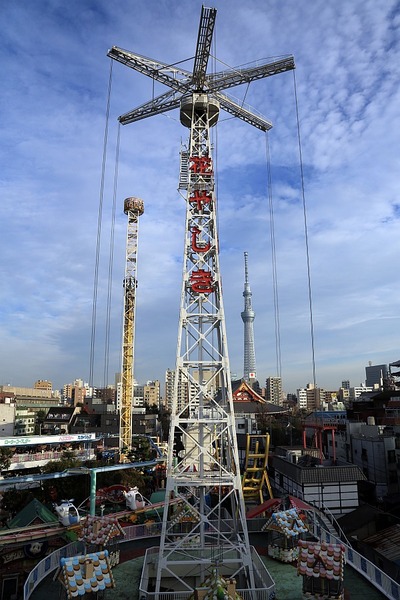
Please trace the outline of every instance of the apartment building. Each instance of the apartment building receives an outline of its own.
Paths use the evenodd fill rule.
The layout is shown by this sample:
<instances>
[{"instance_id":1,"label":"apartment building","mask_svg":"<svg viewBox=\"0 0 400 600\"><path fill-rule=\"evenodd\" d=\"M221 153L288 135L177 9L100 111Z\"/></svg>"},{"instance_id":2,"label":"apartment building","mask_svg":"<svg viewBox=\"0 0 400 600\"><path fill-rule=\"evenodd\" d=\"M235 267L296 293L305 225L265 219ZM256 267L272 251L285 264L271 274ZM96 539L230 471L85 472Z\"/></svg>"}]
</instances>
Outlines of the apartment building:
<instances>
[{"instance_id":1,"label":"apartment building","mask_svg":"<svg viewBox=\"0 0 400 600\"><path fill-rule=\"evenodd\" d=\"M153 381L148 381L143 387L144 403L150 406L155 406L158 410L160 407L160 382L157 380Z\"/></svg>"},{"instance_id":2,"label":"apartment building","mask_svg":"<svg viewBox=\"0 0 400 600\"><path fill-rule=\"evenodd\" d=\"M266 400L280 406L284 405L283 404L283 400L282 381L281 377L273 377L271 376L266 379L266 387L265 398Z\"/></svg>"}]
</instances>

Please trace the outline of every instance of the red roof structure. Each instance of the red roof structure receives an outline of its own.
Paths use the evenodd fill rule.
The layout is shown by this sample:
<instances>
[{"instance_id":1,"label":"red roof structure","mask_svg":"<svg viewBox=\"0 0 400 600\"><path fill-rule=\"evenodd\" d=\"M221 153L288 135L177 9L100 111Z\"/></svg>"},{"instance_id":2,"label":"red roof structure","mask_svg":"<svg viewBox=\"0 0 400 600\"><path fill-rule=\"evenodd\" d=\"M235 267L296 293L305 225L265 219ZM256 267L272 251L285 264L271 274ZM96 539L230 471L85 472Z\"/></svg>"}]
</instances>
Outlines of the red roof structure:
<instances>
[{"instance_id":1,"label":"red roof structure","mask_svg":"<svg viewBox=\"0 0 400 600\"><path fill-rule=\"evenodd\" d=\"M297 509L301 511L302 510L314 510L314 507L309 504L306 503L300 499L289 495L288 497L291 505L292 506Z\"/></svg>"},{"instance_id":2,"label":"red roof structure","mask_svg":"<svg viewBox=\"0 0 400 600\"><path fill-rule=\"evenodd\" d=\"M246 513L246 519L250 519L260 515L261 514L266 512L271 513L281 505L282 500L278 499L272 498L257 506L252 509Z\"/></svg>"},{"instance_id":3,"label":"red roof structure","mask_svg":"<svg viewBox=\"0 0 400 600\"><path fill-rule=\"evenodd\" d=\"M266 400L259 394L244 380L232 382L232 391L234 408L235 412L254 412L257 408L262 406L264 411L268 412L270 414L279 414L288 412L289 410Z\"/></svg>"}]
</instances>

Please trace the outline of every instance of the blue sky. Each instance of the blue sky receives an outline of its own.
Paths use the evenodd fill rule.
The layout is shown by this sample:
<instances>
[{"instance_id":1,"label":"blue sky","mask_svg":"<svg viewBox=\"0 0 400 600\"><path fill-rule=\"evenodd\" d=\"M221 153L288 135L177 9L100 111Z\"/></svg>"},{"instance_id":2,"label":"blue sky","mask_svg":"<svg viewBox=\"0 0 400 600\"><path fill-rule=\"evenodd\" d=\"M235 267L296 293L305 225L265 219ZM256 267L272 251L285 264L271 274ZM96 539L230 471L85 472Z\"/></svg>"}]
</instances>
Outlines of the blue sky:
<instances>
[{"instance_id":1,"label":"blue sky","mask_svg":"<svg viewBox=\"0 0 400 600\"><path fill-rule=\"evenodd\" d=\"M31 386L36 379L51 379L56 388L77 378L89 379L93 281L107 94L110 66L106 53L113 44L171 64L193 57L202 2L73 0L18 0L2 4L0 59L2 66L1 106L0 301L0 384ZM308 225L317 385L336 390L345 378L355 386L365 379L365 365L391 362L400 359L398 261L400 254L399 142L400 120L400 3L393 0L249 0L245 2L219 0L209 5L218 9L215 33L217 61L211 61L217 70L288 54L294 54ZM184 203L177 192L180 145L189 132L180 125L178 110L122 127L117 197L108 382L120 368L126 224L122 200L129 195L143 198L146 213L140 218L135 369L137 380L164 379L165 368L174 368L183 253ZM256 361L259 381L277 374L265 134L222 113L216 134L221 262L231 370L241 377L243 368L243 252L247 250L255 320ZM285 73L229 91L265 115L275 125L269 135L278 284L283 388L289 393L313 380L305 241L293 73ZM104 385L104 339L108 278L108 259L118 116L167 89L115 62L113 72L103 214L94 373L94 384ZM180 65L190 71L191 61Z\"/></svg>"}]
</instances>

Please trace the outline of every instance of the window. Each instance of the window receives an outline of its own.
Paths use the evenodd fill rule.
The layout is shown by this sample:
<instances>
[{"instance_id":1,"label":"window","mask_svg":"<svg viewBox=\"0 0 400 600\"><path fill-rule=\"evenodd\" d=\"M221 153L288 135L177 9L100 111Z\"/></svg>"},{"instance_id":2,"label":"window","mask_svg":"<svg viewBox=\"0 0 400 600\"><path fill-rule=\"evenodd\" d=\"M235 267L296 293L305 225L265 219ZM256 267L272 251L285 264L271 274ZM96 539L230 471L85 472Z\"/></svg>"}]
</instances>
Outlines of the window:
<instances>
[{"instance_id":1,"label":"window","mask_svg":"<svg viewBox=\"0 0 400 600\"><path fill-rule=\"evenodd\" d=\"M2 598L17 599L18 583L18 574L7 576L3 578L2 592Z\"/></svg>"}]
</instances>

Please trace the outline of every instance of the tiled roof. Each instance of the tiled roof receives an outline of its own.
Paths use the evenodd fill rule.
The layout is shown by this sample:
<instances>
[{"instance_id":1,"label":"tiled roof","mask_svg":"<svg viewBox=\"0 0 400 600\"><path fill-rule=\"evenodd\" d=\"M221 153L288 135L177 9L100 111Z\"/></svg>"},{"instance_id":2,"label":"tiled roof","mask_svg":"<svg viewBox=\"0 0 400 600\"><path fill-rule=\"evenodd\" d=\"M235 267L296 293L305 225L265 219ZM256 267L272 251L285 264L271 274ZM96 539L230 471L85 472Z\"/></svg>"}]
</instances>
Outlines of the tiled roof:
<instances>
[{"instance_id":1,"label":"tiled roof","mask_svg":"<svg viewBox=\"0 0 400 600\"><path fill-rule=\"evenodd\" d=\"M370 524L374 524L375 519L379 518L378 515L382 515L382 511L368 504L362 504L350 512L340 516L337 520L341 528L348 537L357 531L356 530Z\"/></svg>"},{"instance_id":2,"label":"tiled roof","mask_svg":"<svg viewBox=\"0 0 400 600\"><path fill-rule=\"evenodd\" d=\"M296 537L300 534L308 531L307 527L300 518L295 508L292 508L285 511L274 512L270 518L263 527L262 530L272 530L280 532L287 538Z\"/></svg>"},{"instance_id":3,"label":"tiled roof","mask_svg":"<svg viewBox=\"0 0 400 600\"><path fill-rule=\"evenodd\" d=\"M359 467L355 465L350 465L346 467L342 466L323 467L317 467L309 469L305 469L302 478L304 483L326 483L339 481L342 482L346 482L362 480L366 480L366 477Z\"/></svg>"},{"instance_id":4,"label":"tiled roof","mask_svg":"<svg viewBox=\"0 0 400 600\"><path fill-rule=\"evenodd\" d=\"M359 467L351 464L338 466L326 466L302 467L279 457L273 457L273 466L277 471L286 475L300 484L325 483L346 482L351 482L355 481L366 480L366 477Z\"/></svg>"},{"instance_id":5,"label":"tiled roof","mask_svg":"<svg viewBox=\"0 0 400 600\"><path fill-rule=\"evenodd\" d=\"M261 405L264 412L272 414L288 412L288 409L284 408L269 401L267 401L260 395L244 380L240 380L232 382L233 402L235 412L256 412Z\"/></svg>"},{"instance_id":6,"label":"tiled roof","mask_svg":"<svg viewBox=\"0 0 400 600\"><path fill-rule=\"evenodd\" d=\"M60 578L66 590L68 599L77 597L115 587L115 584L110 565L108 555L108 550L97 553L93 553L67 558L61 558L60 564L61 570Z\"/></svg>"},{"instance_id":7,"label":"tiled roof","mask_svg":"<svg viewBox=\"0 0 400 600\"><path fill-rule=\"evenodd\" d=\"M377 552L384 556L387 559L395 562L399 564L400 560L400 525L396 524L383 530L376 534L362 540L362 543L372 547Z\"/></svg>"},{"instance_id":8,"label":"tiled roof","mask_svg":"<svg viewBox=\"0 0 400 600\"><path fill-rule=\"evenodd\" d=\"M239 402L241 401L237 396L239 392L243 393L248 397L248 401L254 401L258 403L263 404L267 401L260 395L244 380L239 380L232 383L232 387L233 397L234 402Z\"/></svg>"},{"instance_id":9,"label":"tiled roof","mask_svg":"<svg viewBox=\"0 0 400 600\"><path fill-rule=\"evenodd\" d=\"M299 550L298 567L298 574L309 577L343 580L344 575L345 553L345 549L343 545L339 545L311 542L299 540L298 545Z\"/></svg>"},{"instance_id":10,"label":"tiled roof","mask_svg":"<svg viewBox=\"0 0 400 600\"><path fill-rule=\"evenodd\" d=\"M91 544L95 544L103 546L107 544L111 539L120 536L125 536L125 533L116 518L111 516L87 516L81 530L81 534L79 539Z\"/></svg>"}]
</instances>

